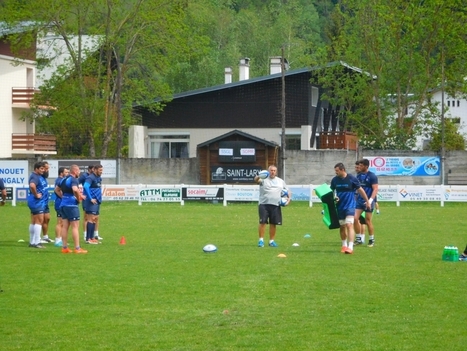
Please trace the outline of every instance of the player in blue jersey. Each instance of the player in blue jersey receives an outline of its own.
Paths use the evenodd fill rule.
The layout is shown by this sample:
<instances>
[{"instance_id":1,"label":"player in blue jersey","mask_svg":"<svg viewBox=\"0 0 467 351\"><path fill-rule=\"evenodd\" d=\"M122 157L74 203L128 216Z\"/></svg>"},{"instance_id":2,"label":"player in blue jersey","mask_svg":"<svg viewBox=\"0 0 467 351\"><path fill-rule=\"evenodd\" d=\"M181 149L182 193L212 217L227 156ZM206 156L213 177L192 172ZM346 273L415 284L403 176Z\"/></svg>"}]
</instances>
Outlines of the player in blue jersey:
<instances>
[{"instance_id":1,"label":"player in blue jersey","mask_svg":"<svg viewBox=\"0 0 467 351\"><path fill-rule=\"evenodd\" d=\"M353 254L353 245L355 237L354 226L355 209L356 203L355 194L356 190L368 203L368 198L358 182L357 178L346 172L345 167L342 163L337 163L334 168L336 176L332 179L330 188L334 191L340 228L340 235L342 242L341 252L347 254Z\"/></svg>"},{"instance_id":2,"label":"player in blue jersey","mask_svg":"<svg viewBox=\"0 0 467 351\"><path fill-rule=\"evenodd\" d=\"M87 217L86 234L86 242L89 244L98 244L99 242L95 235L95 229L97 225L99 217L100 211L100 205L102 201L102 191L101 187L102 183L102 179L101 177L103 170L103 165L95 165L91 174L87 178L84 184L84 193L86 197L85 204L86 213Z\"/></svg>"},{"instance_id":3,"label":"player in blue jersey","mask_svg":"<svg viewBox=\"0 0 467 351\"><path fill-rule=\"evenodd\" d=\"M41 179L44 187L46 191L45 190L43 194L44 210L44 219L42 225L42 235L41 244L48 243L52 242L48 235L48 230L50 219L49 198L48 185L48 181L50 165L47 161L43 161L44 167L44 171L42 175L41 174L42 179Z\"/></svg>"},{"instance_id":4,"label":"player in blue jersey","mask_svg":"<svg viewBox=\"0 0 467 351\"><path fill-rule=\"evenodd\" d=\"M3 179L0 178L0 189L1 197L0 206L4 206L6 201L7 194L6 189L4 184Z\"/></svg>"},{"instance_id":5,"label":"player in blue jersey","mask_svg":"<svg viewBox=\"0 0 467 351\"><path fill-rule=\"evenodd\" d=\"M61 233L62 243L63 243L62 252L66 254L72 252L72 250L68 248L68 230L71 225L72 231L72 235L75 247L74 252L78 254L84 254L88 251L81 249L79 242L79 231L80 211L78 206L82 199L82 195L79 190L78 178L80 171L78 165L72 165L70 168L70 172L68 176L62 180L60 186L62 193L62 200L59 208L62 216L62 222L63 224Z\"/></svg>"},{"instance_id":6,"label":"player in blue jersey","mask_svg":"<svg viewBox=\"0 0 467 351\"><path fill-rule=\"evenodd\" d=\"M58 171L58 176L54 184L55 185L54 189L55 197L54 208L56 212L57 218L57 222L55 228L55 243L54 245L58 247L62 247L61 231L63 226L62 217L60 210L60 206L63 194L60 186L63 179L67 177L69 173L69 169L65 167L60 167Z\"/></svg>"},{"instance_id":7,"label":"player in blue jersey","mask_svg":"<svg viewBox=\"0 0 467 351\"><path fill-rule=\"evenodd\" d=\"M368 159L363 159L359 161L359 172L357 176L360 185L366 194L366 198L364 198L358 194L356 201L357 202L356 206L355 215L356 220L355 223L355 230L358 234L356 243L357 245L365 243L365 232L361 230L358 219L364 210L365 214L365 221L368 228L369 238L368 246L373 247L375 242L374 237L374 228L372 220L373 211L375 206L378 190L378 178L374 173L368 170L370 164ZM367 207L367 201L369 201L369 207Z\"/></svg>"},{"instance_id":8,"label":"player in blue jersey","mask_svg":"<svg viewBox=\"0 0 467 351\"><path fill-rule=\"evenodd\" d=\"M84 185L86 181L87 177L89 177L93 172L94 165L89 165L86 172L81 172L78 178L78 179L80 191L84 196ZM84 218L83 223L83 234L84 240L86 240L87 234L86 235L87 220L86 207L85 209L86 202L82 200L83 218Z\"/></svg>"},{"instance_id":9,"label":"player in blue jersey","mask_svg":"<svg viewBox=\"0 0 467 351\"><path fill-rule=\"evenodd\" d=\"M44 219L45 205L43 199L45 191L48 193L46 181L44 185L42 174L45 172L44 162L36 162L34 165L34 170L31 174L28 181L29 189L27 201L31 214L31 221L29 227L30 240L29 241L29 247L42 249L45 248L40 242L40 236Z\"/></svg>"}]
</instances>

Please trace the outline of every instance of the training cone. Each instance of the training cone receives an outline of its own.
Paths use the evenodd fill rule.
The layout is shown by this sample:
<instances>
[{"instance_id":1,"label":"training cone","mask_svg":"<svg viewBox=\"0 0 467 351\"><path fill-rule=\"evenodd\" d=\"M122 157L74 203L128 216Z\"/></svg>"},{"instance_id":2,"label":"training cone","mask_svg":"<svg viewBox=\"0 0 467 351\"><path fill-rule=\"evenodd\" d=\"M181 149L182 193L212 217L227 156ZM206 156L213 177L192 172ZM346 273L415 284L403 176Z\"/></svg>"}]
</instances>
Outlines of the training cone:
<instances>
[{"instance_id":1,"label":"training cone","mask_svg":"<svg viewBox=\"0 0 467 351\"><path fill-rule=\"evenodd\" d=\"M276 257L282 258L286 258L286 255L281 253L282 254L280 254Z\"/></svg>"},{"instance_id":2,"label":"training cone","mask_svg":"<svg viewBox=\"0 0 467 351\"><path fill-rule=\"evenodd\" d=\"M119 243L121 245L126 245L126 240L124 236L122 236Z\"/></svg>"}]
</instances>

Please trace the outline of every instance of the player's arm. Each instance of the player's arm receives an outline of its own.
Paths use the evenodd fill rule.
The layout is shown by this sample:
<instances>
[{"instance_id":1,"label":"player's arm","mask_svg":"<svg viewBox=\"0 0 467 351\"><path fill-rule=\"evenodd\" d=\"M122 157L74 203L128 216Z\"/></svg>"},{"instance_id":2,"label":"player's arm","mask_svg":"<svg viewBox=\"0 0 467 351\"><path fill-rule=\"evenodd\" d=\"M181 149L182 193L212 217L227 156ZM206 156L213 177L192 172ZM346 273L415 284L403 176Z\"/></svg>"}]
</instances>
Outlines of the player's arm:
<instances>
[{"instance_id":1,"label":"player's arm","mask_svg":"<svg viewBox=\"0 0 467 351\"><path fill-rule=\"evenodd\" d=\"M82 202L81 201L81 194L77 185L73 185L72 188L73 193L75 197L76 198L78 203Z\"/></svg>"},{"instance_id":2,"label":"player's arm","mask_svg":"<svg viewBox=\"0 0 467 351\"><path fill-rule=\"evenodd\" d=\"M86 196L86 198L90 200L93 204L97 203L97 199L93 199L90 189L91 183L86 180L86 182L84 184L84 192Z\"/></svg>"},{"instance_id":3,"label":"player's arm","mask_svg":"<svg viewBox=\"0 0 467 351\"><path fill-rule=\"evenodd\" d=\"M364 199L366 204L367 204L367 208L371 208L371 204L368 198L366 193L365 192L362 187L359 187L357 190L357 191L362 198Z\"/></svg>"},{"instance_id":4,"label":"player's arm","mask_svg":"<svg viewBox=\"0 0 467 351\"><path fill-rule=\"evenodd\" d=\"M56 185L54 191L56 195L60 198L64 197L63 196L63 193L61 188L59 187L61 186Z\"/></svg>"},{"instance_id":5,"label":"player's arm","mask_svg":"<svg viewBox=\"0 0 467 351\"><path fill-rule=\"evenodd\" d=\"M378 191L378 184L373 184L372 187L372 192L371 196L369 200L370 202L370 206L372 202L376 199Z\"/></svg>"},{"instance_id":6,"label":"player's arm","mask_svg":"<svg viewBox=\"0 0 467 351\"><path fill-rule=\"evenodd\" d=\"M40 199L42 196L42 194L37 192L37 190L36 183L32 182L31 181L29 185L30 191L33 194L34 198Z\"/></svg>"},{"instance_id":7,"label":"player's arm","mask_svg":"<svg viewBox=\"0 0 467 351\"><path fill-rule=\"evenodd\" d=\"M255 176L254 181L256 184L260 184L262 180L259 176Z\"/></svg>"}]
</instances>

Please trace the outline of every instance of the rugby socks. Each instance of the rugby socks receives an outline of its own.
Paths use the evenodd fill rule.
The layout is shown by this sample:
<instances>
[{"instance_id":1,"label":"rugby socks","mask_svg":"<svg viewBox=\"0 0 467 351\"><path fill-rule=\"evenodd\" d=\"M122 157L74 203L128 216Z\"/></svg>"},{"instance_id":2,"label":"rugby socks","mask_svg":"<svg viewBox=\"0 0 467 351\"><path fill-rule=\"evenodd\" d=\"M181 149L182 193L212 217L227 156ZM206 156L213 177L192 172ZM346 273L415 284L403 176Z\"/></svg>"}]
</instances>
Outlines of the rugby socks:
<instances>
[{"instance_id":1,"label":"rugby socks","mask_svg":"<svg viewBox=\"0 0 467 351\"><path fill-rule=\"evenodd\" d=\"M39 224L34 224L33 244L37 245L40 244L40 239L42 228L43 227Z\"/></svg>"},{"instance_id":2,"label":"rugby socks","mask_svg":"<svg viewBox=\"0 0 467 351\"><path fill-rule=\"evenodd\" d=\"M30 224L29 227L29 237L30 235L29 243L32 245L34 245L34 224Z\"/></svg>"},{"instance_id":3,"label":"rugby socks","mask_svg":"<svg viewBox=\"0 0 467 351\"><path fill-rule=\"evenodd\" d=\"M351 241L349 241L348 246L349 249L352 250L353 250L354 243Z\"/></svg>"},{"instance_id":4,"label":"rugby socks","mask_svg":"<svg viewBox=\"0 0 467 351\"><path fill-rule=\"evenodd\" d=\"M348 247L347 240L342 240L342 246L344 247Z\"/></svg>"},{"instance_id":5,"label":"rugby socks","mask_svg":"<svg viewBox=\"0 0 467 351\"><path fill-rule=\"evenodd\" d=\"M86 240L90 240L95 238L94 237L95 223L89 222L87 224L87 229L86 234L87 232Z\"/></svg>"},{"instance_id":6,"label":"rugby socks","mask_svg":"<svg viewBox=\"0 0 467 351\"><path fill-rule=\"evenodd\" d=\"M360 234L359 236L360 238L360 240L363 244L365 241L365 234Z\"/></svg>"}]
</instances>

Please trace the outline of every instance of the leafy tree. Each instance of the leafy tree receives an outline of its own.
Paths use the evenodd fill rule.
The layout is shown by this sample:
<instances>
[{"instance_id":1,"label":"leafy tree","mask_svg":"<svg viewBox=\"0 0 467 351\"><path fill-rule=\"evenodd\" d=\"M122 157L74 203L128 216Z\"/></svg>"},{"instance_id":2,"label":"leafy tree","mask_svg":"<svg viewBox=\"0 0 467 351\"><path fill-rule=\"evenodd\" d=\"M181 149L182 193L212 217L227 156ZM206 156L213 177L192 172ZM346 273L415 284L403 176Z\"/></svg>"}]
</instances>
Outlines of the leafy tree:
<instances>
[{"instance_id":1,"label":"leafy tree","mask_svg":"<svg viewBox=\"0 0 467 351\"><path fill-rule=\"evenodd\" d=\"M446 117L444 125L444 147L446 151L459 150L465 150L465 140L464 136L460 134L458 130L458 126L450 119ZM441 122L438 122L435 129L431 135L432 137L428 147L429 150L437 151L441 151L443 137L442 126Z\"/></svg>"},{"instance_id":2,"label":"leafy tree","mask_svg":"<svg viewBox=\"0 0 467 351\"><path fill-rule=\"evenodd\" d=\"M121 156L125 131L132 120L132 105L136 102L158 108L157 104L152 103L155 97L168 97L172 92L162 78L172 57L184 53L186 47L183 42L185 28L182 24L184 1L156 1L91 0L31 0L27 2L19 0L8 0L2 12L3 19L11 24L27 20L32 30L41 35L52 32L65 45L69 58L45 84L35 102L38 107L45 104L53 107L48 118L37 118L40 114L38 108L32 118L36 118L37 130L52 132L59 137L58 142L59 150L67 150L74 155L88 155L94 157ZM87 35L95 39L95 45L86 49L83 43Z\"/></svg>"},{"instance_id":3,"label":"leafy tree","mask_svg":"<svg viewBox=\"0 0 467 351\"><path fill-rule=\"evenodd\" d=\"M467 20L467 6L462 1L454 0L447 3L441 0L433 0L418 2L399 0L341 0L332 15L330 25L327 31L331 44L322 54L321 62L340 60L361 68L369 74L363 74L362 79L373 76L377 79L367 79L367 84L334 84L335 72L330 72L321 77L322 84L329 89L329 93L334 102L343 105L351 105L351 109L345 109L345 116L352 130L356 131L365 145L372 148L409 149L413 147L416 139L423 131L423 126L435 117L430 99L432 90L445 78L448 83L449 94L453 96L466 91L466 83L463 79L466 75L465 59L467 50L465 27Z\"/></svg>"}]
</instances>

